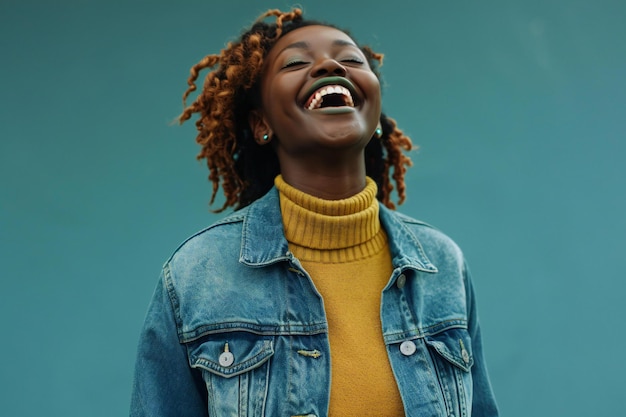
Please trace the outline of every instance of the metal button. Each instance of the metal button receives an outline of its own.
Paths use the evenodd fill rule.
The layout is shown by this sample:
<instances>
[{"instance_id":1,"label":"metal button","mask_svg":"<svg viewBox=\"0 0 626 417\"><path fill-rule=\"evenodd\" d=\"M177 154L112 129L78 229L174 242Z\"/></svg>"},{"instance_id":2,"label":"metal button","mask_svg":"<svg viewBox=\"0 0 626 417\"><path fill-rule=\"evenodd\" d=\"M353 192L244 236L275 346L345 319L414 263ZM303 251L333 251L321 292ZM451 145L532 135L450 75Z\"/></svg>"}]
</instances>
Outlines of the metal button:
<instances>
[{"instance_id":1,"label":"metal button","mask_svg":"<svg viewBox=\"0 0 626 417\"><path fill-rule=\"evenodd\" d=\"M467 364L469 363L469 354L467 350L466 349L462 349L461 353L463 361Z\"/></svg>"},{"instance_id":2,"label":"metal button","mask_svg":"<svg viewBox=\"0 0 626 417\"><path fill-rule=\"evenodd\" d=\"M224 348L224 352L220 354L218 361L221 366L228 367L232 365L234 361L234 355L229 351L229 347L227 342Z\"/></svg>"},{"instance_id":3,"label":"metal button","mask_svg":"<svg viewBox=\"0 0 626 417\"><path fill-rule=\"evenodd\" d=\"M406 278L405 274L400 274L397 279L396 284L399 289L401 289L405 286L406 282Z\"/></svg>"},{"instance_id":4,"label":"metal button","mask_svg":"<svg viewBox=\"0 0 626 417\"><path fill-rule=\"evenodd\" d=\"M232 353L230 352L223 352L219 357L219 362L221 366L228 367L232 365L234 361L234 357Z\"/></svg>"},{"instance_id":5,"label":"metal button","mask_svg":"<svg viewBox=\"0 0 626 417\"><path fill-rule=\"evenodd\" d=\"M416 346L414 342L410 340L401 343L400 348L401 353L406 356L410 356L414 354L416 351Z\"/></svg>"}]
</instances>

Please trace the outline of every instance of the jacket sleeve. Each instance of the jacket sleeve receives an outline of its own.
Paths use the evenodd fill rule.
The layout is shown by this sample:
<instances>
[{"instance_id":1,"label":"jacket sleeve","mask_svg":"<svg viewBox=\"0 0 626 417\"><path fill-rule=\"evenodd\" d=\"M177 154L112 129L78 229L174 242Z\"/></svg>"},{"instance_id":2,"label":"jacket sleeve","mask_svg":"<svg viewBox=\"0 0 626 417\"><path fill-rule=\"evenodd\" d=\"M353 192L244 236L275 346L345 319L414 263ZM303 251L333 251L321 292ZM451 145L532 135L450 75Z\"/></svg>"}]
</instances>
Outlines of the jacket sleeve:
<instances>
[{"instance_id":1,"label":"jacket sleeve","mask_svg":"<svg viewBox=\"0 0 626 417\"><path fill-rule=\"evenodd\" d=\"M472 342L472 350L474 358L474 364L472 368L473 391L472 412L472 417L497 417L499 414L495 398L489 378L483 354L482 339L478 317L473 286L469 270L465 264L465 283L467 291L468 324L468 328Z\"/></svg>"},{"instance_id":2,"label":"jacket sleeve","mask_svg":"<svg viewBox=\"0 0 626 417\"><path fill-rule=\"evenodd\" d=\"M140 337L136 361L130 409L130 417L190 417L207 416L206 389L200 374L190 367L185 346L179 343L175 318L170 298L164 286L162 274L149 307Z\"/></svg>"}]
</instances>

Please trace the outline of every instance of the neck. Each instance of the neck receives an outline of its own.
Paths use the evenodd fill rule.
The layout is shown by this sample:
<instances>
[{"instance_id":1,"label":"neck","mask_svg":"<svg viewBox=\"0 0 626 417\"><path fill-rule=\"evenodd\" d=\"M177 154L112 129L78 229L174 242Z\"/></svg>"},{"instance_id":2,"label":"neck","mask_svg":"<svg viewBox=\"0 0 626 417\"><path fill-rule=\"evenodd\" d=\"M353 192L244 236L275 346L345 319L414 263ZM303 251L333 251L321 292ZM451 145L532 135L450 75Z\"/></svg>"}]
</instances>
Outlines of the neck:
<instances>
[{"instance_id":1,"label":"neck","mask_svg":"<svg viewBox=\"0 0 626 417\"><path fill-rule=\"evenodd\" d=\"M349 198L357 194L363 190L366 184L366 174L364 156L349 163L338 162L334 160L317 161L313 163L309 161L292 161L296 163L281 163L281 173L285 182L298 190L315 197L327 200L337 200Z\"/></svg>"}]
</instances>

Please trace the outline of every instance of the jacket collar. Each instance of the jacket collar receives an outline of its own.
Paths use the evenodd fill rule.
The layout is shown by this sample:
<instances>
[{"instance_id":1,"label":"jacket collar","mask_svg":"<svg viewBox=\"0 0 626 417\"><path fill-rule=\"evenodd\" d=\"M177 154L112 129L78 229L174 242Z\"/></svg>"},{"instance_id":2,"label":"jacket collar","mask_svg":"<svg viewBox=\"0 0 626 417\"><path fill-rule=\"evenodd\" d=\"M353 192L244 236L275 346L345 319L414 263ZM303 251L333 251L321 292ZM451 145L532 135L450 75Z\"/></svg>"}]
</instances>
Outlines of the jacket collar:
<instances>
[{"instance_id":1,"label":"jacket collar","mask_svg":"<svg viewBox=\"0 0 626 417\"><path fill-rule=\"evenodd\" d=\"M387 233L394 268L412 268L426 272L436 273L438 270L436 266L432 264L425 252L422 245L413 231L409 228L408 223L419 224L423 227L429 227L408 217L401 215L394 211L379 203L381 224Z\"/></svg>"},{"instance_id":2,"label":"jacket collar","mask_svg":"<svg viewBox=\"0 0 626 417\"><path fill-rule=\"evenodd\" d=\"M293 259L293 255L289 252L288 243L284 235L278 190L273 186L269 192L246 208L242 209L243 219L240 262L251 267L261 267L283 261L289 261ZM398 214L379 203L381 224L387 234L394 268L413 268L427 272L437 272L437 268L431 263L414 233L410 230L407 224L407 218Z\"/></svg>"},{"instance_id":3,"label":"jacket collar","mask_svg":"<svg viewBox=\"0 0 626 417\"><path fill-rule=\"evenodd\" d=\"M247 207L247 211L243 221L240 262L249 266L258 267L269 265L280 261L292 259L288 247L288 243L284 235L278 190L274 186L270 191Z\"/></svg>"}]
</instances>

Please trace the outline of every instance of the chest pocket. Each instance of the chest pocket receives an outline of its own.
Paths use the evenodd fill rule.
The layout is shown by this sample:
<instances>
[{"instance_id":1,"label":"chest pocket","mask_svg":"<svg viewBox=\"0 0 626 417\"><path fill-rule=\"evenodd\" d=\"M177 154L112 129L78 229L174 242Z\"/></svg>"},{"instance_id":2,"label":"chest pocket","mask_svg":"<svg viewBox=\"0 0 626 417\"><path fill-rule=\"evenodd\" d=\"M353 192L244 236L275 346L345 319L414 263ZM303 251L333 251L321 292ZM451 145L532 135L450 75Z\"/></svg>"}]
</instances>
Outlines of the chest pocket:
<instances>
[{"instance_id":1,"label":"chest pocket","mask_svg":"<svg viewBox=\"0 0 626 417\"><path fill-rule=\"evenodd\" d=\"M471 416L472 398L472 385L471 368L473 364L473 356L471 350L471 340L466 329L450 329L425 338L438 379L448 415L463 416Z\"/></svg>"},{"instance_id":2,"label":"chest pocket","mask_svg":"<svg viewBox=\"0 0 626 417\"><path fill-rule=\"evenodd\" d=\"M201 370L207 391L208 415L262 416L266 399L267 386L269 373L270 359L274 353L272 339L244 332L234 332L228 333L211 335L187 345L190 367Z\"/></svg>"}]
</instances>

